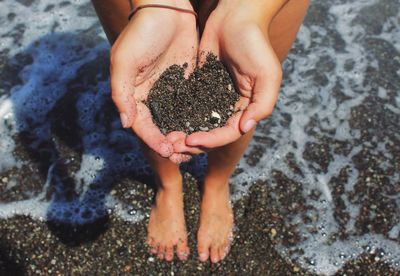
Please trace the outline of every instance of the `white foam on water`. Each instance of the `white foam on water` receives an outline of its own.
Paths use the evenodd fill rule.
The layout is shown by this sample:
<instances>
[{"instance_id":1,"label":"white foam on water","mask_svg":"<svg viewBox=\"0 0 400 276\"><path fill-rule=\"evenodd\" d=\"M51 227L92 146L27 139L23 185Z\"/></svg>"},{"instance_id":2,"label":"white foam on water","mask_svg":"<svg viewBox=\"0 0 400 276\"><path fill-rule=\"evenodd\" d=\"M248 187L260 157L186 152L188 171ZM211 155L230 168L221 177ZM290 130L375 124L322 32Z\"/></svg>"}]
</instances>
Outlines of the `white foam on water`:
<instances>
[{"instance_id":1,"label":"white foam on water","mask_svg":"<svg viewBox=\"0 0 400 276\"><path fill-rule=\"evenodd\" d=\"M31 199L14 202L11 204L0 204L0 217L3 219L11 218L17 215L28 215L35 219L41 220L43 221L46 216L46 212L51 202L41 202L36 198Z\"/></svg>"},{"instance_id":2,"label":"white foam on water","mask_svg":"<svg viewBox=\"0 0 400 276\"><path fill-rule=\"evenodd\" d=\"M102 169L104 168L104 161L102 158L92 155L83 154L80 169L74 174L75 183L83 183L83 186L84 190L78 192L83 196L87 191L88 187L88 186Z\"/></svg>"},{"instance_id":3,"label":"white foam on water","mask_svg":"<svg viewBox=\"0 0 400 276\"><path fill-rule=\"evenodd\" d=\"M365 34L363 27L352 22L362 8L374 4L374 0L332 4L329 13L338 19L335 27L345 44L345 51L336 51L332 45L325 45L324 40L331 35L324 27L315 25L301 27L296 46L311 53L290 54L285 66L292 67L291 73L286 76L277 107L273 115L258 127L255 135L259 138L274 141L270 146L256 140L251 142L248 152L257 147L263 150L256 166L250 166L244 158L238 166L244 170L232 178L235 201L247 193L255 180L265 180L272 189L276 184L271 176L273 171L280 171L288 178L301 184L303 196L312 210L313 221L305 224L300 214L286 218L286 224L295 224L302 240L295 246L305 252L301 255L290 254L291 248L278 243L277 248L282 255L295 260L305 269L319 274L332 275L341 268L346 261L356 258L367 250L384 249L382 259L395 264L400 262L400 251L398 243L379 234L369 233L357 236L352 235L361 206L351 201L345 193L342 197L350 216L346 226L349 237L331 242L327 239L340 228L334 216L333 191L329 181L344 167L348 167L348 178L344 186L345 192L352 192L359 177L359 172L354 164L353 159L369 141L360 142L361 130L350 128L351 109L358 106L369 96L372 88L364 83L364 72L368 66L378 68L377 61L368 59L366 50L361 42ZM0 98L0 173L13 168L20 168L24 162L13 155L16 146L13 136L19 132L32 129L37 140L46 140L51 134L51 124L47 117L59 100L69 93L69 83L78 77L79 68L100 58L109 47L105 41L89 46L78 39L83 32L97 24L94 29L101 34L96 17L79 17L79 8L90 2L81 0L69 1L70 5L58 6L48 12L44 10L55 1L42 0L34 2L31 7L25 7L16 1L0 2L0 35L4 35L24 24L26 32L18 39L7 35L0 43L0 51L8 49L7 58L12 61L18 53L30 55L33 61L31 65L24 65L19 75L22 82ZM36 219L53 218L80 223L94 219L97 215L81 218L88 209L92 214L102 215L109 210L126 221L135 222L145 218L145 214L125 205L109 192L112 182L106 175L118 176L131 172L144 172L149 168L139 151L138 141L121 128L118 118L106 127L102 118L105 114L102 108L105 101L110 98L108 81L100 78L96 84L89 83L80 92L76 103L77 121L82 137L81 165L72 177L79 195L69 201L63 198L63 180L56 172L60 165L71 160L57 160L50 166L41 192L28 199L0 204L0 218L9 218L18 214L29 215ZM328 149L331 159L324 171L317 163L304 157L304 152L309 144L319 142L313 131L335 140L350 143L352 149L345 154ZM376 37L390 41L400 51L399 16L388 19L383 28L384 32ZM327 80L325 85L316 84L313 79L316 73L304 74L316 67L322 56L330 57L334 63L334 70L323 75ZM388 167L393 157L387 148L391 141L377 141L374 151L383 154L387 160L381 163L382 168ZM400 96L396 96L396 101L386 103L385 108L400 115ZM286 162L287 154L291 154L302 174L295 173ZM342 87L341 92L346 99L339 100L332 92L338 82ZM47 201L45 194L51 186L57 189L52 201ZM389 237L394 239L399 236L400 223L390 230ZM113 149L114 145L126 145L129 149L125 154ZM388 91L381 86L377 94L381 99L387 99ZM320 200L313 200L309 197L315 190L321 193ZM395 172L390 181L400 181L400 172ZM349 60L355 63L350 71L345 69ZM9 13L18 15L10 22L6 20ZM16 187L20 183L7 183L8 190ZM284 126L285 114L290 114L291 120ZM310 227L319 229L318 233L310 234ZM391 195L400 203L399 195ZM272 193L270 197L277 199L278 195Z\"/></svg>"},{"instance_id":4,"label":"white foam on water","mask_svg":"<svg viewBox=\"0 0 400 276\"><path fill-rule=\"evenodd\" d=\"M28 6L23 5L17 1L2 1L0 4L2 27L1 33L6 34L14 30L20 30L23 25L24 34L17 40L10 36L3 36L1 43L2 49L8 48L10 50L9 54L14 55L19 52L38 38L45 35L56 32L65 32L85 30L97 23L97 18L93 17L85 17L79 16L79 7L90 2L89 1L79 0L64 1L70 3L66 5L57 5L58 3L46 0L39 0ZM7 20L7 16L14 13L15 17L11 21ZM54 6L50 11L45 10L50 6Z\"/></svg>"},{"instance_id":5,"label":"white foam on water","mask_svg":"<svg viewBox=\"0 0 400 276\"><path fill-rule=\"evenodd\" d=\"M0 133L0 154L1 158L0 167L0 172L6 171L14 166L19 167L21 164L15 158L12 153L15 147L15 144L12 138L11 138L14 133L13 128L12 122L13 124L12 116L13 116L11 108L12 104L10 100L4 97L0 99L0 118L3 118L0 122L0 129L2 130Z\"/></svg>"}]
</instances>

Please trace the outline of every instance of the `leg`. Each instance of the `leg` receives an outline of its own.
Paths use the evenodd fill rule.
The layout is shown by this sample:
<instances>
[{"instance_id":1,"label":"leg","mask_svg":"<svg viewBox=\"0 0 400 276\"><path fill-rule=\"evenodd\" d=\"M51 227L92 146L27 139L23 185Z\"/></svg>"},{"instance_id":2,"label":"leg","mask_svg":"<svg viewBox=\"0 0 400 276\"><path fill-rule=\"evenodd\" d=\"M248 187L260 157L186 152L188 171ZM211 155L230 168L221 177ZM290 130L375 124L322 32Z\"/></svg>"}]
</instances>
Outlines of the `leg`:
<instances>
[{"instance_id":1,"label":"leg","mask_svg":"<svg viewBox=\"0 0 400 276\"><path fill-rule=\"evenodd\" d=\"M147 240L153 254L157 254L158 258L172 261L174 254L174 247L180 260L186 260L189 253L189 248L187 245L187 234L184 215L182 183L182 177L180 173L179 166L167 159L161 157L156 153L147 147L143 146L145 154L157 176L158 188L154 205L151 210L148 228L148 235Z\"/></svg>"},{"instance_id":2,"label":"leg","mask_svg":"<svg viewBox=\"0 0 400 276\"><path fill-rule=\"evenodd\" d=\"M229 203L229 179L237 164L251 140L254 129L233 143L217 149L209 153L209 165L204 184L204 190L201 207L200 227L198 233L198 252L201 260L205 261L210 257L212 262L217 262L223 259L229 249L230 238L233 225L233 219L232 210ZM275 51L281 62L285 59L295 39L298 30L308 9L309 0L289 0L274 18L269 30L269 37ZM211 10L215 5L207 0L205 5L201 7L199 13L203 16L200 20L200 26L204 26L204 22Z\"/></svg>"},{"instance_id":3,"label":"leg","mask_svg":"<svg viewBox=\"0 0 400 276\"><path fill-rule=\"evenodd\" d=\"M156 153L144 146L142 147L157 177L159 188L157 192L155 203L151 211L148 228L148 236L147 241L152 249L152 253L157 254L160 259L172 260L174 255L174 247L176 247L178 257L182 260L186 259L189 252L187 244L187 236L183 208L182 177L179 170L179 166L166 159L162 158ZM128 22L127 16L132 8L130 0L106 0L91 0L111 44L115 41Z\"/></svg>"}]
</instances>

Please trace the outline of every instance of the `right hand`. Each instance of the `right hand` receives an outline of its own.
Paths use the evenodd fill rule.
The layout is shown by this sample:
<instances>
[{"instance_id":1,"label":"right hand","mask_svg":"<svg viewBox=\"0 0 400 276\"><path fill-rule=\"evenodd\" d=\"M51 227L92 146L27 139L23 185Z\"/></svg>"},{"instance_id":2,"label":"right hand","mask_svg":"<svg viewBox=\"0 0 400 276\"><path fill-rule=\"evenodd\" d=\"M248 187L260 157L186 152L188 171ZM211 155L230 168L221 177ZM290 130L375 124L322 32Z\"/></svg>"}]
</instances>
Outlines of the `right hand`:
<instances>
[{"instance_id":1,"label":"right hand","mask_svg":"<svg viewBox=\"0 0 400 276\"><path fill-rule=\"evenodd\" d=\"M165 69L174 64L182 65L188 63L186 74L190 74L195 67L198 44L196 28L196 19L193 15L160 8L145 8L136 13L115 42L111 51L111 80L112 98L120 113L121 121L124 128L132 128L138 137L150 148L163 157L169 158L174 162L178 163L190 159L189 155L174 153L173 145L153 122L151 113L145 103L149 92L154 83ZM173 6L192 10L190 3L185 1L174 2Z\"/></svg>"},{"instance_id":2,"label":"right hand","mask_svg":"<svg viewBox=\"0 0 400 276\"><path fill-rule=\"evenodd\" d=\"M252 130L259 121L269 116L272 112L277 99L282 77L282 71L280 62L270 42L268 29L269 24L276 13L286 1L281 0L267 1L260 0L256 1L236 0L220 0L216 9L212 12L207 20L201 39L199 49L199 62L203 64L208 51L216 54L227 67L231 73L241 97L236 105L237 112L228 120L225 126L206 132L199 131L188 136L186 140L186 147L193 148L201 148L205 150L211 150L234 142L246 133ZM183 146L182 153L186 150Z\"/></svg>"}]
</instances>

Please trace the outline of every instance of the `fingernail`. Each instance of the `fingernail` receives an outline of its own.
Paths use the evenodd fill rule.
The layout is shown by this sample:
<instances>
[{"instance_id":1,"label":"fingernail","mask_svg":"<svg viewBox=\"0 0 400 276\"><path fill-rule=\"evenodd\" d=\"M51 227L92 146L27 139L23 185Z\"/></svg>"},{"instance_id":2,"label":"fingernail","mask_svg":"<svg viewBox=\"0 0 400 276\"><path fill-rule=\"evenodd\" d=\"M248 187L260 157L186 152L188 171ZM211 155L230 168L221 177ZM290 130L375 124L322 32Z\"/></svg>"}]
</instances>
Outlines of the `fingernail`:
<instances>
[{"instance_id":1,"label":"fingernail","mask_svg":"<svg viewBox=\"0 0 400 276\"><path fill-rule=\"evenodd\" d=\"M249 120L244 124L244 129L242 130L246 133L252 129L255 125L256 124L255 120L251 119Z\"/></svg>"},{"instance_id":2,"label":"fingernail","mask_svg":"<svg viewBox=\"0 0 400 276\"><path fill-rule=\"evenodd\" d=\"M120 113L120 117L123 128L127 128L131 126L130 125L128 117L125 113Z\"/></svg>"}]
</instances>

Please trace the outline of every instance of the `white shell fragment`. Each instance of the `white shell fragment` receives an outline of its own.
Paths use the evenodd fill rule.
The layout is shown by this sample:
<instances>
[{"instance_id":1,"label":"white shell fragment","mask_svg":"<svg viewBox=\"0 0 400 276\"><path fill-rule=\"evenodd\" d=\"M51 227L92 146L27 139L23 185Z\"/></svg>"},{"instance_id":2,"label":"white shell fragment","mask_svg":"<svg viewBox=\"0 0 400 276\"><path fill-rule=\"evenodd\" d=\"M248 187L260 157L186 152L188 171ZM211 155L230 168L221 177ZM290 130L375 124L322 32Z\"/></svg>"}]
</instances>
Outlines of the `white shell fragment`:
<instances>
[{"instance_id":1,"label":"white shell fragment","mask_svg":"<svg viewBox=\"0 0 400 276\"><path fill-rule=\"evenodd\" d=\"M213 118L221 119L221 118L220 114L214 111L212 111L211 116Z\"/></svg>"},{"instance_id":2,"label":"white shell fragment","mask_svg":"<svg viewBox=\"0 0 400 276\"><path fill-rule=\"evenodd\" d=\"M221 116L218 112L212 111L210 121L211 124L216 124L218 125L221 121Z\"/></svg>"}]
</instances>

